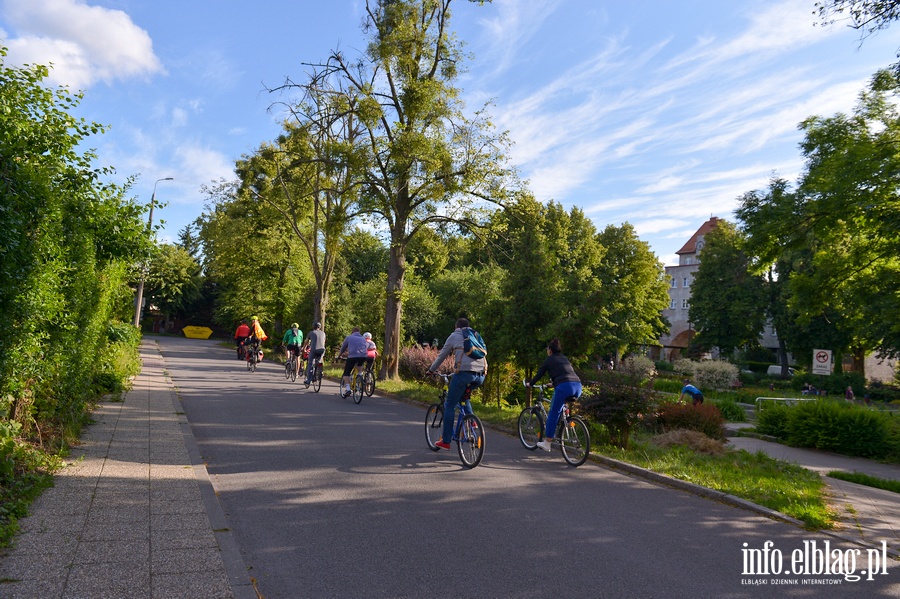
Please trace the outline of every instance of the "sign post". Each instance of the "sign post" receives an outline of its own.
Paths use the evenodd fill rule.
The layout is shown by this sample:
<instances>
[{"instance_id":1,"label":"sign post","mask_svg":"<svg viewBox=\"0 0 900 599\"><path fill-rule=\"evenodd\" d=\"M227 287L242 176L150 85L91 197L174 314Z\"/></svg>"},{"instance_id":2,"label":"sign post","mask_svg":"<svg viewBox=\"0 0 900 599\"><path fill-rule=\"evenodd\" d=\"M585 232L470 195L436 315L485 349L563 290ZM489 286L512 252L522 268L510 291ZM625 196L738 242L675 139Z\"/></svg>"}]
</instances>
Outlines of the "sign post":
<instances>
[{"instance_id":1,"label":"sign post","mask_svg":"<svg viewBox=\"0 0 900 599\"><path fill-rule=\"evenodd\" d=\"M813 349L812 374L825 375L831 375L833 370L832 357L832 350Z\"/></svg>"}]
</instances>

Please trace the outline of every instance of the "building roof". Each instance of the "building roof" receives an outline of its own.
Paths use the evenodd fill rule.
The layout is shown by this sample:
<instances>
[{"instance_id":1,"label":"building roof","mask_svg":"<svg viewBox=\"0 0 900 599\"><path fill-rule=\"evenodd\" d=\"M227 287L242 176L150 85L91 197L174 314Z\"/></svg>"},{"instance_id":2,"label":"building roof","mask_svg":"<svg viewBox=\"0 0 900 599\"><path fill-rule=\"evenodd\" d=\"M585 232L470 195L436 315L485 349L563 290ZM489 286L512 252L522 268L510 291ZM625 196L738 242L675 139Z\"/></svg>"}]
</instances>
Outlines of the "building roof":
<instances>
[{"instance_id":1,"label":"building roof","mask_svg":"<svg viewBox=\"0 0 900 599\"><path fill-rule=\"evenodd\" d=\"M696 253L696 245L697 241L708 233L718 225L719 218L713 216L700 227L683 247L675 253L679 255L684 254L692 254Z\"/></svg>"}]
</instances>

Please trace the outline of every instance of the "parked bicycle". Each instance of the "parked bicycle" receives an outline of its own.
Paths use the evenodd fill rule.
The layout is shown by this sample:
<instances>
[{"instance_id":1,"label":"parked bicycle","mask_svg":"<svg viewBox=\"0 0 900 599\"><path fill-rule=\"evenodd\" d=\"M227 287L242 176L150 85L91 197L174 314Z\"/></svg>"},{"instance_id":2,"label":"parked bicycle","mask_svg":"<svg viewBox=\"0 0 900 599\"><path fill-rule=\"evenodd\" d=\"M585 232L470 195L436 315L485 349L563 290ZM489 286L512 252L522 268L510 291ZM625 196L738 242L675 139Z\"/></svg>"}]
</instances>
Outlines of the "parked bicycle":
<instances>
[{"instance_id":1,"label":"parked bicycle","mask_svg":"<svg viewBox=\"0 0 900 599\"><path fill-rule=\"evenodd\" d=\"M559 421L553 443L558 445L566 462L575 467L579 466L586 461L590 450L590 434L586 424L579 416L572 414L571 405L578 397L573 396L566 399ZM551 398L546 396L545 390L552 388L550 384L544 385L535 384L531 386L538 391L538 396L534 400L534 404L523 409L518 418L518 434L521 442L525 448L532 451L536 449L538 443L544 439L545 431L544 427L548 416L546 404L550 403Z\"/></svg>"},{"instance_id":2,"label":"parked bicycle","mask_svg":"<svg viewBox=\"0 0 900 599\"><path fill-rule=\"evenodd\" d=\"M480 420L472 411L470 398L472 389L467 386L457 410L458 414L451 441L456 441L459 455L464 466L471 468L478 466L483 458L485 446L484 428ZM441 440L443 428L444 410L448 387L452 375L436 373L443 382L438 402L430 406L426 414L425 427L426 442L431 450L438 451L437 442Z\"/></svg>"}]
</instances>

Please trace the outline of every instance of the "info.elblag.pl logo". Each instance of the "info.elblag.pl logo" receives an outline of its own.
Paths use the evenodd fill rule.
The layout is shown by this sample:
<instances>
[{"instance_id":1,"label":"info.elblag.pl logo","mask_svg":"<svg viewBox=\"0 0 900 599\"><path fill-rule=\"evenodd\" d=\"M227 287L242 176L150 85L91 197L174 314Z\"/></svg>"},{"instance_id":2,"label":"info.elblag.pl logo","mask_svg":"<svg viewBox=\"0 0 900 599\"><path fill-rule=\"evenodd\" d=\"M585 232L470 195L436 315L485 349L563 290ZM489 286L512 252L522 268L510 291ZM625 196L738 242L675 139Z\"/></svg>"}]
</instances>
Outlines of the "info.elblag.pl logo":
<instances>
[{"instance_id":1,"label":"info.elblag.pl logo","mask_svg":"<svg viewBox=\"0 0 900 599\"><path fill-rule=\"evenodd\" d=\"M742 578L742 584L753 585L832 585L863 580L872 581L877 576L888 574L887 567L888 562L887 543L883 540L880 547L865 549L846 549L832 548L829 540L821 542L805 540L802 548L794 549L788 556L775 547L773 541L766 541L761 548L750 548L747 542L742 545L743 570L741 575L767 578Z\"/></svg>"}]
</instances>

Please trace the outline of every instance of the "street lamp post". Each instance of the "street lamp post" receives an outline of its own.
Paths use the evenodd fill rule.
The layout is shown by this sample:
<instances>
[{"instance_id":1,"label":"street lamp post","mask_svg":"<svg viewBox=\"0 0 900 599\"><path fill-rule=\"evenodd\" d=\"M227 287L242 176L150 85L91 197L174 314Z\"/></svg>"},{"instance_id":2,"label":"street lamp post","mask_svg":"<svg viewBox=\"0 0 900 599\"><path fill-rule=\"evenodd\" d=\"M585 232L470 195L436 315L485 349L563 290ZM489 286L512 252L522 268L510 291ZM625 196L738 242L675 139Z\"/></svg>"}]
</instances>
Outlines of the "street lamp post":
<instances>
[{"instance_id":1,"label":"street lamp post","mask_svg":"<svg viewBox=\"0 0 900 599\"><path fill-rule=\"evenodd\" d=\"M146 272L146 265L142 266L141 277L137 289L136 300L135 305L134 326L138 327L140 326L143 298L143 294ZM172 177L160 178L155 182L153 192L151 196L150 207L148 221L148 230L152 232L152 225L155 202L156 186L161 181L172 181Z\"/></svg>"}]
</instances>

